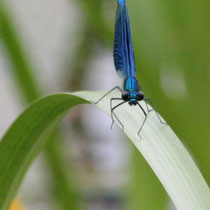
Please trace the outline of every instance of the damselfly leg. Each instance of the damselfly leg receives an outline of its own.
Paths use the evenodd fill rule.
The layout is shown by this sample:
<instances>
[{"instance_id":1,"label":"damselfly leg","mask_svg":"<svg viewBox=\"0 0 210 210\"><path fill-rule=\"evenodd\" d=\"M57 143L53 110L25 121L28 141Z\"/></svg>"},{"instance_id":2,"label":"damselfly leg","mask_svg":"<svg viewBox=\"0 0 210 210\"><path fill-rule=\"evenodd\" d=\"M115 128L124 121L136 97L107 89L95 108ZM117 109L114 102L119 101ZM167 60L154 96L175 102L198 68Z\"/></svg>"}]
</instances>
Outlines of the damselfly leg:
<instances>
[{"instance_id":1,"label":"damselfly leg","mask_svg":"<svg viewBox=\"0 0 210 210\"><path fill-rule=\"evenodd\" d=\"M155 111L156 114L162 124L166 124L167 126L167 123L163 121L158 113L155 108L152 102L149 98L144 98L144 99L148 112ZM147 103L146 102L146 101L149 102L152 108L153 109L149 109L149 107Z\"/></svg>"},{"instance_id":2,"label":"damselfly leg","mask_svg":"<svg viewBox=\"0 0 210 210\"><path fill-rule=\"evenodd\" d=\"M110 100L110 104L111 116L112 121L111 128L112 128L114 123L113 114L117 120L120 124L122 128L123 132L124 130L124 126L117 116L114 112L115 109L127 102L128 101L125 101L121 98L113 98ZM124 101L118 104L114 107L112 109L112 101L115 101L113 100L117 100L121 101L119 100Z\"/></svg>"},{"instance_id":3,"label":"damselfly leg","mask_svg":"<svg viewBox=\"0 0 210 210\"><path fill-rule=\"evenodd\" d=\"M111 129L114 123L113 115L115 117L121 126L123 131L124 131L124 126L123 124L119 119L115 113L114 110L120 106L126 103L128 103L128 101L124 101L118 104L112 108L112 101L116 100L120 101L121 99L121 101L124 99L120 98L112 98L110 101L111 114L112 122ZM142 136L141 138L140 133L146 121L147 117L147 115L145 111L141 105L139 104L141 103L137 103L141 110L145 116L144 120L139 130L138 131L138 135L140 138L141 140L142 138Z\"/></svg>"},{"instance_id":4,"label":"damselfly leg","mask_svg":"<svg viewBox=\"0 0 210 210\"><path fill-rule=\"evenodd\" d=\"M125 101L121 98L111 98L110 101L111 118L112 119L111 130L112 128L114 123L113 114L117 120L120 124L122 128L122 130L124 130L124 126L121 122L117 116L114 112L115 109L121 105L127 102L128 101ZM116 89L118 89L122 94L123 90L118 86L115 87L109 91L104 95L97 101L96 102L90 101L91 103L96 104L97 104L108 95L113 91ZM115 100L120 100L124 102L119 103L119 104L112 108L112 101Z\"/></svg>"},{"instance_id":5,"label":"damselfly leg","mask_svg":"<svg viewBox=\"0 0 210 210\"><path fill-rule=\"evenodd\" d=\"M141 103L137 103L140 108L141 109L145 116L144 120L138 132L138 136L139 136L141 140L142 138L142 136L141 138L140 133L146 121L147 117L147 115L145 111L141 105L139 104Z\"/></svg>"},{"instance_id":6,"label":"damselfly leg","mask_svg":"<svg viewBox=\"0 0 210 210\"><path fill-rule=\"evenodd\" d=\"M109 91L104 95L97 101L96 102L90 101L91 103L96 104L97 104L108 95L113 91L116 89L117 89L122 93L123 92L121 88L118 86L115 87Z\"/></svg>"}]
</instances>

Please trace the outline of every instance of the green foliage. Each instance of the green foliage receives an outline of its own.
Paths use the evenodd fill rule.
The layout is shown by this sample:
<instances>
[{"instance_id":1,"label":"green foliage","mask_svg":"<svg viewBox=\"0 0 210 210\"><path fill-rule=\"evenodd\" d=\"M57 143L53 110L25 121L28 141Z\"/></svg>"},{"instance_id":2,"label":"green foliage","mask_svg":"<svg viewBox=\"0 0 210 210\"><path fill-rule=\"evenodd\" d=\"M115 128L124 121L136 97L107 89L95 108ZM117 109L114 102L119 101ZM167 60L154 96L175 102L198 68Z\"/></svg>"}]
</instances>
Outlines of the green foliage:
<instances>
[{"instance_id":1,"label":"green foliage","mask_svg":"<svg viewBox=\"0 0 210 210\"><path fill-rule=\"evenodd\" d=\"M25 53L21 42L20 41L15 28L13 24L13 22L7 10L4 6L2 2L0 2L0 37L2 42L4 46L5 53L7 54L9 60L12 67L12 73L17 82L20 89L21 93L24 97L23 97L26 102L30 102L40 96L40 91L38 87L39 87L33 76L33 69L31 66L30 62Z\"/></svg>"},{"instance_id":2,"label":"green foliage","mask_svg":"<svg viewBox=\"0 0 210 210\"><path fill-rule=\"evenodd\" d=\"M210 173L209 154L210 146L209 142L210 136L209 122L210 110L210 99L209 95L210 83L209 71L210 61L210 28L208 22L210 18L209 5L209 1L196 2L196 4L189 0L180 1L154 0L144 1L133 0L135 1L128 1L128 5L130 9L131 22L134 42L134 49L136 56L137 71L141 84L147 95L152 99L158 110L172 127L178 135L184 142L193 154L195 159L197 160L202 172L208 183L210 183Z\"/></svg>"},{"instance_id":3,"label":"green foliage","mask_svg":"<svg viewBox=\"0 0 210 210\"><path fill-rule=\"evenodd\" d=\"M189 154L168 125L162 125L159 120L155 112L149 114L144 130L141 133L142 141L138 134L139 125L144 117L142 113L140 114L138 109L133 109L127 103L127 106L122 106L117 110L117 114L122 122L125 126L125 132L130 138L134 144L142 154L161 182L173 201L177 209L206 210L210 204L210 192L208 187L195 164ZM2 210L8 209L10 202L14 197L26 171L35 157L44 146L50 133L68 110L74 106L85 102L76 96L83 97L87 100L95 101L104 95L104 92L99 93L95 92L77 92L72 95L64 93L48 96L37 101L30 106L16 119L1 141L0 146L0 208ZM118 97L119 93L115 92L103 100L98 106L106 113L110 116L110 98L114 96ZM73 204L70 208L74 209ZM138 119L134 117L138 115ZM120 122L116 121L117 125ZM57 174L59 179L59 172Z\"/></svg>"},{"instance_id":4,"label":"green foliage","mask_svg":"<svg viewBox=\"0 0 210 210\"><path fill-rule=\"evenodd\" d=\"M58 94L60 95L55 95L44 98L33 104L28 108L24 112L14 123L10 128L6 134L1 141L0 146L0 209L4 210L8 209L10 203L16 193L22 179L26 171L38 153L44 146L47 141L49 135L66 112L70 108L75 105L84 102L84 101L75 97L71 96L67 94Z\"/></svg>"},{"instance_id":5,"label":"green foliage","mask_svg":"<svg viewBox=\"0 0 210 210\"><path fill-rule=\"evenodd\" d=\"M180 1L154 0L145 1L133 0L127 2L131 19L132 31L138 76L142 87L147 95L152 99L158 110L181 138L193 154L197 161L202 172L208 183L210 183L209 166L209 141L210 137L209 120L210 112L208 108L210 105L209 95L210 83L209 77L210 33L209 23L210 9L209 1L205 0L196 3L189 0ZM32 101L42 94L40 90L38 82L34 80L35 70L25 53L23 44L21 43L14 26L15 22L4 8L1 1L0 6L0 37L9 60L12 65L11 71L17 82L23 100L28 103ZM107 20L109 15L107 11L104 12L103 7L107 3L114 6L115 1L80 0L76 2L84 15L84 19L86 22L83 37L79 46L90 44L92 48L86 47L80 54L80 49L77 49L76 62L72 65L74 70L71 76L70 85L75 87L73 82L78 74L84 75L86 63L91 60L91 55L94 51L93 43L101 44L105 43L109 45L111 50L113 35L113 27L114 21L110 24ZM132 194L129 198L132 204L140 209L151 209L162 210L166 203L167 198L162 188L157 182L157 178L153 175L148 166L143 159L139 157L139 153L134 152L133 159L133 165ZM65 170L65 164L62 158L62 151L58 145L57 149L55 143L59 144L60 140L54 141L47 147L46 152L53 174L58 174L63 175L63 179L55 179L56 192L71 197L71 189L67 187L68 175ZM70 209L64 195L64 200L62 205L67 207L63 209ZM82 80L82 76L79 85L77 88L81 88ZM81 59L85 62L81 64ZM140 198L135 195L141 195ZM53 159L49 157L56 157Z\"/></svg>"},{"instance_id":6,"label":"green foliage","mask_svg":"<svg viewBox=\"0 0 210 210\"><path fill-rule=\"evenodd\" d=\"M0 37L4 47L6 54L11 65L10 70L20 92L21 98L26 104L36 99L42 95L40 85L35 79L34 74L35 73L34 69L31 65L30 61L27 57L24 47L19 36L16 31L12 18L8 11L2 2L0 2ZM63 152L61 146L61 142L62 140L61 135L58 135L58 129L51 137L48 144L47 144L44 152L49 166L50 172L52 175L52 195L54 195L55 204L57 205L58 209L68 210L72 208L75 210L79 209L78 200L74 199L78 194L72 186L73 181L70 179L67 168L67 164L63 157Z\"/></svg>"}]
</instances>

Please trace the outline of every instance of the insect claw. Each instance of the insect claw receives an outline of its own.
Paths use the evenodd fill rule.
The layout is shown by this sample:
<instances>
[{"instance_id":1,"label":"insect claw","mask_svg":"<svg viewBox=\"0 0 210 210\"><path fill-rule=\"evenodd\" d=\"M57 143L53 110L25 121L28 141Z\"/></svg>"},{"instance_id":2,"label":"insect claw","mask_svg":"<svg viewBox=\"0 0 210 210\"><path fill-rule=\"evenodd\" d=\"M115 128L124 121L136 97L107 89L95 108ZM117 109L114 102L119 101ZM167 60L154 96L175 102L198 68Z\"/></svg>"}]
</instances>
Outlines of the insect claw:
<instances>
[{"instance_id":1,"label":"insect claw","mask_svg":"<svg viewBox=\"0 0 210 210\"><path fill-rule=\"evenodd\" d=\"M140 141L142 141L142 137L139 135L138 135L140 139Z\"/></svg>"},{"instance_id":2,"label":"insect claw","mask_svg":"<svg viewBox=\"0 0 210 210\"><path fill-rule=\"evenodd\" d=\"M112 119L111 130L113 129L114 121Z\"/></svg>"}]
</instances>

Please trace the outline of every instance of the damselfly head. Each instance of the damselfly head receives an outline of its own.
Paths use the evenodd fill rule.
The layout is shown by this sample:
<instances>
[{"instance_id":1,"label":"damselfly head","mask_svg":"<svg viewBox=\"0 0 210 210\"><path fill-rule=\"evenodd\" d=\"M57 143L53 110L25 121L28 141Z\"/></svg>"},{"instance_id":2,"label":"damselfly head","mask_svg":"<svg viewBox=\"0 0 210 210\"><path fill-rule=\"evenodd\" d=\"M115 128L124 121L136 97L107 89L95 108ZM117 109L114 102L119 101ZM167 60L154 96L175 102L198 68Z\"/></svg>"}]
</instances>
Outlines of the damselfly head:
<instances>
[{"instance_id":1,"label":"damselfly head","mask_svg":"<svg viewBox=\"0 0 210 210\"><path fill-rule=\"evenodd\" d=\"M132 100L128 100L130 101L128 102L130 106L134 106L132 105L136 106L138 102L136 99L130 99Z\"/></svg>"},{"instance_id":2,"label":"damselfly head","mask_svg":"<svg viewBox=\"0 0 210 210\"><path fill-rule=\"evenodd\" d=\"M141 91L123 91L122 95L122 99L125 101L128 101L129 105L135 105L139 102L137 101L140 101L144 99L144 93Z\"/></svg>"}]
</instances>

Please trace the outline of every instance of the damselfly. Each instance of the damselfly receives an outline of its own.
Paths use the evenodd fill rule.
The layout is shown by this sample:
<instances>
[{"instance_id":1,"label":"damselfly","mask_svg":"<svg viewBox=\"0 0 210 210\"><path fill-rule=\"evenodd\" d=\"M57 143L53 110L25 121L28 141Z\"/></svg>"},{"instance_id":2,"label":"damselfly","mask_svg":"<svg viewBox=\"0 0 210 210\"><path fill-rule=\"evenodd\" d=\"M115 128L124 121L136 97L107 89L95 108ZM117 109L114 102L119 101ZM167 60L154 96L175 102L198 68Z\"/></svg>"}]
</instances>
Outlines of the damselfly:
<instances>
[{"instance_id":1,"label":"damselfly","mask_svg":"<svg viewBox=\"0 0 210 210\"><path fill-rule=\"evenodd\" d=\"M126 103L132 106L138 105L142 111L145 117L143 122L139 129L138 134L141 139L140 133L144 125L147 118L147 113L151 111L155 111L161 123L166 124L160 117L156 111L150 99L144 96L144 94L136 78L136 72L134 56L133 48L132 43L130 25L128 11L125 0L118 0L118 4L116 14L115 30L114 51L113 53L114 57L114 62L116 70L119 76L124 79L124 83L123 90L118 86L115 87L107 93L95 103L99 103L102 99L115 89L118 89L122 94L121 98L111 98L110 103L111 110L112 124L113 126L113 115L114 115L122 127L123 130L125 128L117 116L114 111L120 106ZM144 109L140 103L140 101L144 101L147 108L147 112ZM113 101L123 101L118 104L113 107ZM152 108L153 109L149 109L147 102L149 102Z\"/></svg>"}]
</instances>

